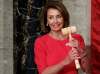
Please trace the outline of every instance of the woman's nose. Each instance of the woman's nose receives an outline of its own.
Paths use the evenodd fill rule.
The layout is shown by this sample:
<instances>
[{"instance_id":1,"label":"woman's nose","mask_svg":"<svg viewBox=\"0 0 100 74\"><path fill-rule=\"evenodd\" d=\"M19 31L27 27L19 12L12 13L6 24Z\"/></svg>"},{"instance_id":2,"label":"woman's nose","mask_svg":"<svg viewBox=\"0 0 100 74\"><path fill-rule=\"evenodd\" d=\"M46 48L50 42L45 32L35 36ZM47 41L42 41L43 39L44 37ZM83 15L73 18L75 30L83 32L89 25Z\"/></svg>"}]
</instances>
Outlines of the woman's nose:
<instances>
[{"instance_id":1,"label":"woman's nose","mask_svg":"<svg viewBox=\"0 0 100 74\"><path fill-rule=\"evenodd\" d=\"M55 16L54 21L56 23L58 21L56 17Z\"/></svg>"}]
</instances>

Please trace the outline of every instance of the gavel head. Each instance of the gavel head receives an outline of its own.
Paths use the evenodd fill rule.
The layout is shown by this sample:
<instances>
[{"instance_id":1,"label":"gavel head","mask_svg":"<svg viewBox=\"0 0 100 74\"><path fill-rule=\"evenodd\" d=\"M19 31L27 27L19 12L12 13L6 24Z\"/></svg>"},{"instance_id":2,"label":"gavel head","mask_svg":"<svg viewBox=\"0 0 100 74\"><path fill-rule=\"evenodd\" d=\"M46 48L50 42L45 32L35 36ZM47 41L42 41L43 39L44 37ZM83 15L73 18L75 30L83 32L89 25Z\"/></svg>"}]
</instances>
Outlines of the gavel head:
<instances>
[{"instance_id":1,"label":"gavel head","mask_svg":"<svg viewBox=\"0 0 100 74\"><path fill-rule=\"evenodd\" d=\"M70 33L75 33L77 31L75 26L69 26L71 27L62 28L62 30L61 30L63 35L66 35Z\"/></svg>"}]
</instances>

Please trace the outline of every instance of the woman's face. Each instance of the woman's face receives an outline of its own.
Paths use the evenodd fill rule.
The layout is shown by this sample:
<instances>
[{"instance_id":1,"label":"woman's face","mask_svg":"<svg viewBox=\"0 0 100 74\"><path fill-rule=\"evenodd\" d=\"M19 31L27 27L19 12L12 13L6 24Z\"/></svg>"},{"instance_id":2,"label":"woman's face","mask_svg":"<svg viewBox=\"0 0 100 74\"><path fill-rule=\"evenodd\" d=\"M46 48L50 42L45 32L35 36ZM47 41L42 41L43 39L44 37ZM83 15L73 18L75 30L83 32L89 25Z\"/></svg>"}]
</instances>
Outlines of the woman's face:
<instances>
[{"instance_id":1,"label":"woman's face","mask_svg":"<svg viewBox=\"0 0 100 74\"><path fill-rule=\"evenodd\" d=\"M61 11L59 11L56 9L50 8L49 10L48 8L47 15L47 22L49 26L52 31L60 31L64 24L64 20L60 12Z\"/></svg>"}]
</instances>

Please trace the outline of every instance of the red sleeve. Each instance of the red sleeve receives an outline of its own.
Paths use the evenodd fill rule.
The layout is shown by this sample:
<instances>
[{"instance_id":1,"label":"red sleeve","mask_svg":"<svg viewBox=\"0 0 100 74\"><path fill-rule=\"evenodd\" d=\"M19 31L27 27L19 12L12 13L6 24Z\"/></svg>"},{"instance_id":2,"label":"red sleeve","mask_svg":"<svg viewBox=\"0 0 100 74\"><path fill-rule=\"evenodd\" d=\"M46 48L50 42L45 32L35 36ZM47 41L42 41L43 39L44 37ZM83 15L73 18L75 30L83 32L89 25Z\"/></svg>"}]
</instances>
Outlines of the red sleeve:
<instances>
[{"instance_id":1,"label":"red sleeve","mask_svg":"<svg viewBox=\"0 0 100 74\"><path fill-rule=\"evenodd\" d=\"M39 74L41 74L41 73L46 66L46 53L45 49L46 51L45 44L41 39L42 38L37 38L35 42L34 47L35 58L35 62L37 65L37 69L38 67Z\"/></svg>"}]
</instances>

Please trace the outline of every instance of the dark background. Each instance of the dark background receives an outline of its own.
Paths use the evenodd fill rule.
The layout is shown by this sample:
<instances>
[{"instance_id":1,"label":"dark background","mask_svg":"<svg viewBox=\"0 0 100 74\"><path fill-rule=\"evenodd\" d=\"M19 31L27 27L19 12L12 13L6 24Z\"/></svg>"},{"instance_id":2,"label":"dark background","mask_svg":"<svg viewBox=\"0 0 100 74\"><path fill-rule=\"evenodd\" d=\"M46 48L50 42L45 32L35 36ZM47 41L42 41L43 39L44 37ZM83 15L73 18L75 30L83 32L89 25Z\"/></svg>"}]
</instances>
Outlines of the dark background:
<instances>
[{"instance_id":1,"label":"dark background","mask_svg":"<svg viewBox=\"0 0 100 74\"><path fill-rule=\"evenodd\" d=\"M14 1L14 74L38 74L36 66L34 62L34 50L33 52L34 46L33 48L34 41L37 36L41 34L40 28L39 25L40 25L39 20L39 14L41 11L42 7L43 7L45 2L47 1L44 0L18 0Z\"/></svg>"}]
</instances>

